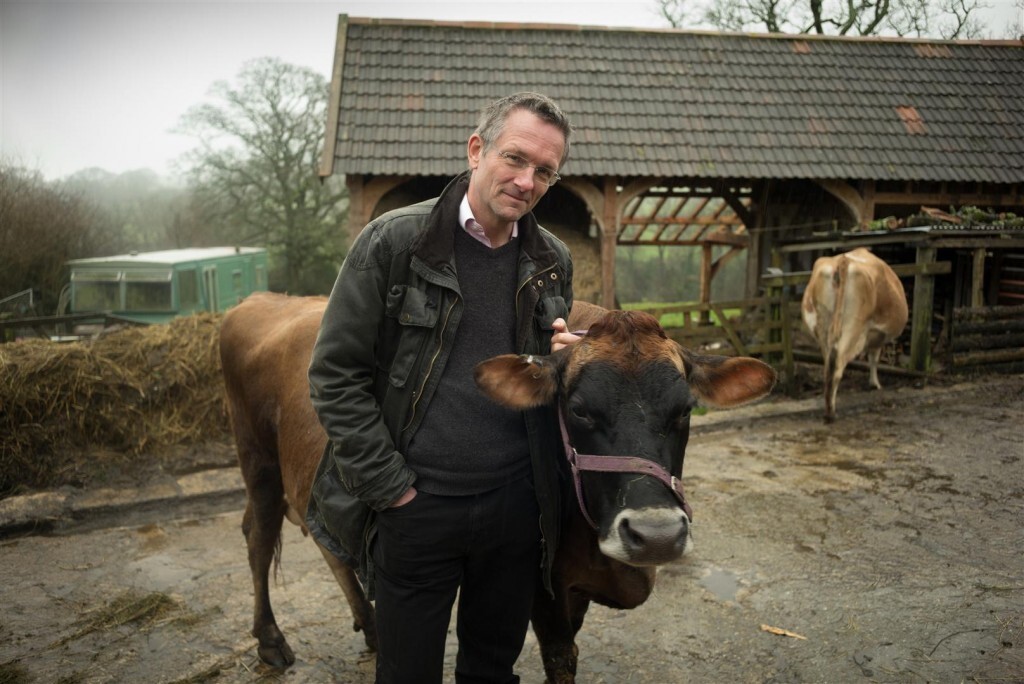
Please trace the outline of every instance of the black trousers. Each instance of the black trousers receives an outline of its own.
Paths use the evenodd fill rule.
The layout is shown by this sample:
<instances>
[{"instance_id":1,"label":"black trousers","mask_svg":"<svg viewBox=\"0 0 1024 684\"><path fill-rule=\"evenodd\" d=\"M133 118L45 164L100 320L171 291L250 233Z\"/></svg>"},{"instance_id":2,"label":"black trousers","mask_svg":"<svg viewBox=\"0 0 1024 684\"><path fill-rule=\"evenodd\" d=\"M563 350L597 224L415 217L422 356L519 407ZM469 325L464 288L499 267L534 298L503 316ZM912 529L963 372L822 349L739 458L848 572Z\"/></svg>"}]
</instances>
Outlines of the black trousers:
<instances>
[{"instance_id":1,"label":"black trousers","mask_svg":"<svg viewBox=\"0 0 1024 684\"><path fill-rule=\"evenodd\" d=\"M439 496L421 492L407 505L379 513L376 539L372 551L375 568L378 644L376 684L439 684L442 680L445 643L453 605L458 592L456 683L514 684L520 680L512 670L524 643L540 561L539 511L531 481L527 478L485 493L461 497Z\"/></svg>"}]
</instances>

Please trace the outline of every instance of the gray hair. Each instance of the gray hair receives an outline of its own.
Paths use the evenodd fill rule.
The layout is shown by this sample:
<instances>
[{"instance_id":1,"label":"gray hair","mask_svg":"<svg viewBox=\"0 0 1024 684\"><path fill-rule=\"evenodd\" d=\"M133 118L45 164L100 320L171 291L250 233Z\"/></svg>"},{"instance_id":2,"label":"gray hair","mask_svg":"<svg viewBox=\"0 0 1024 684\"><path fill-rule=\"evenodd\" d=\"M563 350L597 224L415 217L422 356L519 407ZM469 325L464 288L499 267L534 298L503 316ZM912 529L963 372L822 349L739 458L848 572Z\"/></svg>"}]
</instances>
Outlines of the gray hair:
<instances>
[{"instance_id":1,"label":"gray hair","mask_svg":"<svg viewBox=\"0 0 1024 684\"><path fill-rule=\"evenodd\" d=\"M568 157L572 127L567 117L555 102L546 96L535 92L519 92L502 98L489 104L481 113L475 133L481 138L485 150L490 149L494 142L501 136L508 116L515 110L524 109L532 113L542 120L555 126L563 133L565 144L560 164Z\"/></svg>"}]
</instances>

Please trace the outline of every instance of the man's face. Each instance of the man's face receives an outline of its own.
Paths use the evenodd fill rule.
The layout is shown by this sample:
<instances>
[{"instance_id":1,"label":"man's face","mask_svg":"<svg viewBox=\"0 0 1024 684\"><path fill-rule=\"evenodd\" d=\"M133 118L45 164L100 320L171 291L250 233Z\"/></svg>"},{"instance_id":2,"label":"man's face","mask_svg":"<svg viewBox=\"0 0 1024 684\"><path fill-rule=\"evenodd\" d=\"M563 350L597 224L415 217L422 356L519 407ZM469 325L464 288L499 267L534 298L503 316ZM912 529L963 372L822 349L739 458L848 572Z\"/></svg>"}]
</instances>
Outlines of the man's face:
<instances>
[{"instance_id":1,"label":"man's face","mask_svg":"<svg viewBox=\"0 0 1024 684\"><path fill-rule=\"evenodd\" d=\"M503 160L499 153L511 153L523 158L531 164L557 171L564 151L565 139L560 129L524 109L516 109L509 114L502 133L490 148L485 151L482 139L474 133L468 141L469 165L472 171L468 192L469 202L475 218L485 229L496 231L516 221L531 210L550 187L534 178L534 168L518 169Z\"/></svg>"}]
</instances>

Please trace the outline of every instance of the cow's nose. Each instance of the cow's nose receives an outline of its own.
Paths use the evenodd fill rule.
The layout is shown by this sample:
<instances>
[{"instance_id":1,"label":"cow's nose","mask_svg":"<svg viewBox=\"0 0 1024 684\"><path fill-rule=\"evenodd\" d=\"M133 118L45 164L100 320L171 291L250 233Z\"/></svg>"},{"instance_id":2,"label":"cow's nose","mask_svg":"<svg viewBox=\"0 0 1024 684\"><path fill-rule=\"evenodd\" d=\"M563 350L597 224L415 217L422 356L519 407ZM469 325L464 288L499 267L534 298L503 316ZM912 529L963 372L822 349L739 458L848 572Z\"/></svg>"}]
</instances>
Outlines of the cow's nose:
<instances>
[{"instance_id":1,"label":"cow's nose","mask_svg":"<svg viewBox=\"0 0 1024 684\"><path fill-rule=\"evenodd\" d=\"M689 534L689 523L685 515L677 511L640 511L635 515L623 516L619 519L618 532L621 540L632 556L641 557L649 561L670 560L678 557L685 550Z\"/></svg>"}]
</instances>

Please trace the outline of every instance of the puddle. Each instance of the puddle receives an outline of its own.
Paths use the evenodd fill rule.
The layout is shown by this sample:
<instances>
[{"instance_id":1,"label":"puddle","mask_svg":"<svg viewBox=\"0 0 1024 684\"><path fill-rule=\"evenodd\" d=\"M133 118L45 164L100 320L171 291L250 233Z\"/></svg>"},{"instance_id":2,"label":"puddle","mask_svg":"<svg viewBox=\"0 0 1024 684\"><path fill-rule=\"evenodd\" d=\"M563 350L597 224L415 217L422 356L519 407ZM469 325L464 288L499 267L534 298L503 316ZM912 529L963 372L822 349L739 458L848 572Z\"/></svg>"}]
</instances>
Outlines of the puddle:
<instances>
[{"instance_id":1,"label":"puddle","mask_svg":"<svg viewBox=\"0 0 1024 684\"><path fill-rule=\"evenodd\" d=\"M712 568L708 575L698 581L699 585L711 592L715 597L721 601L735 601L740 587L737 577L734 573L717 568Z\"/></svg>"}]
</instances>

